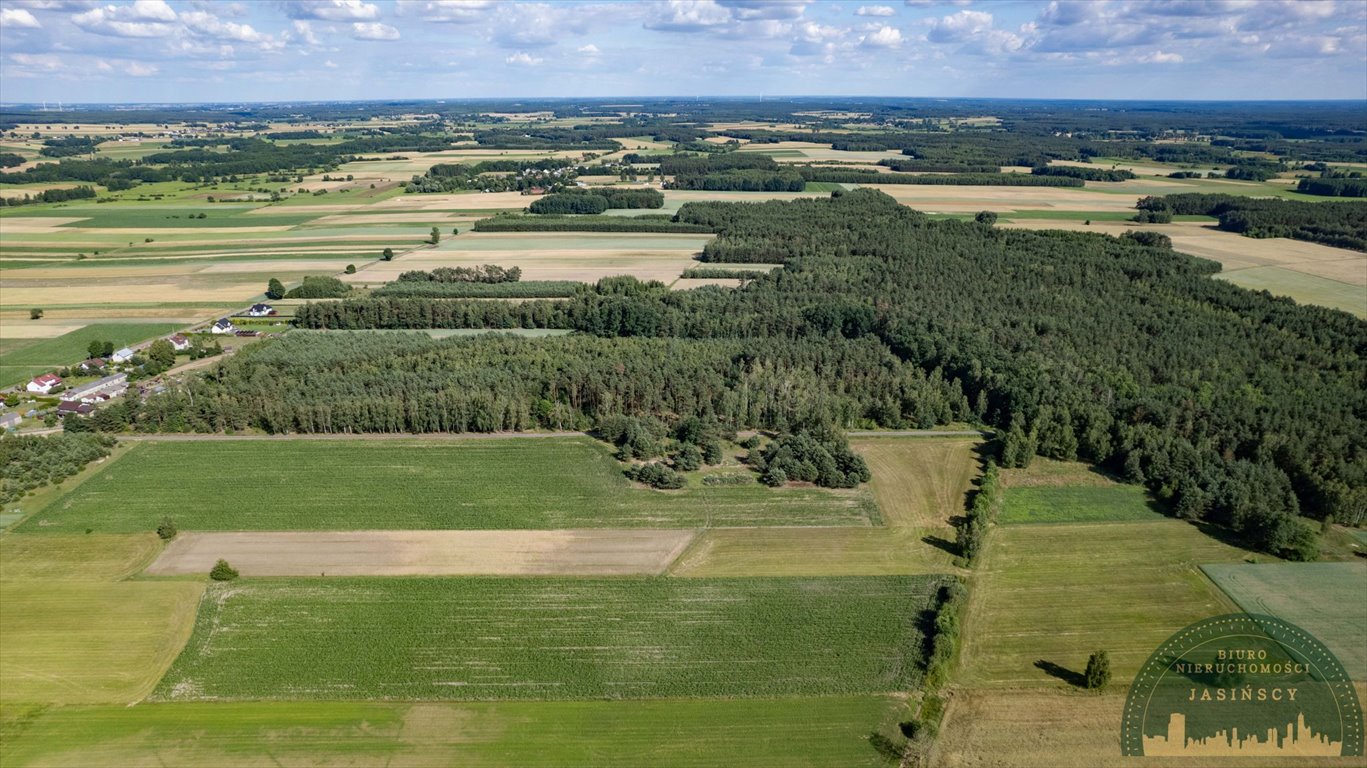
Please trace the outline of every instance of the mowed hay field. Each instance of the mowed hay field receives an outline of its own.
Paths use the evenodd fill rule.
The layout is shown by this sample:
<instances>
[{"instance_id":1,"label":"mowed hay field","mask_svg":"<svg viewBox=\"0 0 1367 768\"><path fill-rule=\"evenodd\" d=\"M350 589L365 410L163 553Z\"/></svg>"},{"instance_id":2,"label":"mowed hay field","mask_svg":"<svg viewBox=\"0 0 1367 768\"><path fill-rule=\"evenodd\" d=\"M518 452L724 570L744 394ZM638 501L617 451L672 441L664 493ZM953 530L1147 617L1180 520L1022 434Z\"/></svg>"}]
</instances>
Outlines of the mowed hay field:
<instances>
[{"instance_id":1,"label":"mowed hay field","mask_svg":"<svg viewBox=\"0 0 1367 768\"><path fill-rule=\"evenodd\" d=\"M956 537L949 518L963 512L968 490L979 466L976 452L982 441L971 438L937 438L877 437L853 439L851 445L868 462L872 475L870 485L885 527L867 528L825 528L717 529L704 531L670 570L676 576L742 576L859 575L948 573L956 570L947 547Z\"/></svg>"},{"instance_id":2,"label":"mowed hay field","mask_svg":"<svg viewBox=\"0 0 1367 768\"><path fill-rule=\"evenodd\" d=\"M1203 566L1203 570L1244 612L1270 615L1286 620L1314 636L1332 651L1354 681L1367 681L1367 565L1360 559L1351 562L1319 563L1214 564Z\"/></svg>"},{"instance_id":3,"label":"mowed hay field","mask_svg":"<svg viewBox=\"0 0 1367 768\"><path fill-rule=\"evenodd\" d=\"M139 442L120 458L19 524L24 533L81 532L88 528L101 533L147 532L169 515L183 531L530 529L641 527L685 528L745 525L872 525L878 513L867 491L806 488L771 489L761 485L705 486L698 483L677 491L657 491L631 485L606 445L585 437L376 440L200 440Z\"/></svg>"},{"instance_id":4,"label":"mowed hay field","mask_svg":"<svg viewBox=\"0 0 1367 768\"><path fill-rule=\"evenodd\" d=\"M0 742L0 763L9 768L165 768L169 766L218 766L222 768L272 768L300 766L315 768L446 768L477 768L593 766L597 768L710 768L742 765L751 768L885 768L889 763L868 739L872 730L894 730L902 700L896 697L870 695L788 698L468 703L286 702L145 703L135 707L67 707L46 711L0 710L0 725L8 736Z\"/></svg>"},{"instance_id":5,"label":"mowed hay field","mask_svg":"<svg viewBox=\"0 0 1367 768\"><path fill-rule=\"evenodd\" d=\"M144 566L159 547L154 535L20 537L0 534L0 692L0 706L67 704L129 704L146 697L188 638L203 585L197 582L139 582L117 581Z\"/></svg>"},{"instance_id":6,"label":"mowed hay field","mask_svg":"<svg viewBox=\"0 0 1367 768\"><path fill-rule=\"evenodd\" d=\"M620 578L538 579L477 577L459 580L410 578L255 579L210 586L203 598L191 640L153 694L159 700L230 699L373 699L440 700L631 698L866 693L908 691L919 681L922 649L921 613L931 605L941 580L929 576L826 579L688 579Z\"/></svg>"}]
</instances>

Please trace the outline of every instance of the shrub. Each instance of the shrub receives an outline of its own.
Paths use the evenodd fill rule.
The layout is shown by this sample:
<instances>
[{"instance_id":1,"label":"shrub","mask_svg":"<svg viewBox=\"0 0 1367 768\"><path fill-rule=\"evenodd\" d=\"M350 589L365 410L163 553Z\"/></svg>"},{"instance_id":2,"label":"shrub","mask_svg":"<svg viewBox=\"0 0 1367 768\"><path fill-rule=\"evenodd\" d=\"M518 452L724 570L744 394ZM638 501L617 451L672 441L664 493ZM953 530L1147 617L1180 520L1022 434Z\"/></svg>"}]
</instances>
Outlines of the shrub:
<instances>
[{"instance_id":1,"label":"shrub","mask_svg":"<svg viewBox=\"0 0 1367 768\"><path fill-rule=\"evenodd\" d=\"M174 539L178 532L177 528L171 518L166 517L161 520L156 529L156 532L160 539L167 541Z\"/></svg>"},{"instance_id":2,"label":"shrub","mask_svg":"<svg viewBox=\"0 0 1367 768\"><path fill-rule=\"evenodd\" d=\"M659 462L639 465L628 469L625 473L629 479L645 484L657 489L675 489L682 488L684 484L684 477L663 464Z\"/></svg>"},{"instance_id":3,"label":"shrub","mask_svg":"<svg viewBox=\"0 0 1367 768\"><path fill-rule=\"evenodd\" d=\"M215 581L228 581L235 580L239 575L238 571L231 566L225 559L219 559L210 571L210 578Z\"/></svg>"},{"instance_id":4,"label":"shrub","mask_svg":"<svg viewBox=\"0 0 1367 768\"><path fill-rule=\"evenodd\" d=\"M1084 673L1086 688L1093 690L1103 689L1110 681L1111 673L1107 652L1099 649L1090 656Z\"/></svg>"},{"instance_id":5,"label":"shrub","mask_svg":"<svg viewBox=\"0 0 1367 768\"><path fill-rule=\"evenodd\" d=\"M354 264L348 264L345 269L345 274L356 274L356 268Z\"/></svg>"},{"instance_id":6,"label":"shrub","mask_svg":"<svg viewBox=\"0 0 1367 768\"><path fill-rule=\"evenodd\" d=\"M673 459L674 467L680 471L693 471L698 469L702 463L702 452L694 445L690 443L685 443L675 454Z\"/></svg>"}]
</instances>

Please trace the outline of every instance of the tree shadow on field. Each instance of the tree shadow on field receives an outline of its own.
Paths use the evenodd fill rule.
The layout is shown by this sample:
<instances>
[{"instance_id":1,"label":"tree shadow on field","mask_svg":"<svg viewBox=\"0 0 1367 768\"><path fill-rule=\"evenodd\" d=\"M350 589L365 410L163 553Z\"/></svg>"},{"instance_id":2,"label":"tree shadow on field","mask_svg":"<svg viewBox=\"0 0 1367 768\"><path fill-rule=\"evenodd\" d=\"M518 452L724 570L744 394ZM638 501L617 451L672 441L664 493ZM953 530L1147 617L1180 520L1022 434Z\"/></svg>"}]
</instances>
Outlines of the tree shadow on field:
<instances>
[{"instance_id":1,"label":"tree shadow on field","mask_svg":"<svg viewBox=\"0 0 1367 768\"><path fill-rule=\"evenodd\" d=\"M1086 684L1085 677L1080 673L1066 668L1047 660L1041 659L1036 661L1034 666L1047 674L1063 681L1075 687L1084 688Z\"/></svg>"},{"instance_id":2,"label":"tree shadow on field","mask_svg":"<svg viewBox=\"0 0 1367 768\"><path fill-rule=\"evenodd\" d=\"M927 535L922 538L922 542L940 549L952 555L957 556L962 555L957 543L935 535Z\"/></svg>"},{"instance_id":3,"label":"tree shadow on field","mask_svg":"<svg viewBox=\"0 0 1367 768\"><path fill-rule=\"evenodd\" d=\"M869 743L878 754L887 760L900 762L904 756L904 748L885 735L876 731L869 733L868 739Z\"/></svg>"}]
</instances>

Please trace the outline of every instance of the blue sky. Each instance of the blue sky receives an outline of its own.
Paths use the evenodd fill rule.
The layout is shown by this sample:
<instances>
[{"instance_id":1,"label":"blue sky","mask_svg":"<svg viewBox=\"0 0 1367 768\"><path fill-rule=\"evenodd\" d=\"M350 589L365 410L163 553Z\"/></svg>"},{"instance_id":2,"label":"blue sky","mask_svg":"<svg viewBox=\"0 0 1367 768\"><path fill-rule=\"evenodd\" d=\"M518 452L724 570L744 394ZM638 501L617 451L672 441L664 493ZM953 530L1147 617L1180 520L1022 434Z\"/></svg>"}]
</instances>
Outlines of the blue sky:
<instances>
[{"instance_id":1,"label":"blue sky","mask_svg":"<svg viewBox=\"0 0 1367 768\"><path fill-rule=\"evenodd\" d=\"M488 0L0 0L0 101L137 102L576 96L845 95L1151 99L1367 99L1367 3L1362 0L952 0L937 3L920 0L663 0L656 2L523 2Z\"/></svg>"}]
</instances>

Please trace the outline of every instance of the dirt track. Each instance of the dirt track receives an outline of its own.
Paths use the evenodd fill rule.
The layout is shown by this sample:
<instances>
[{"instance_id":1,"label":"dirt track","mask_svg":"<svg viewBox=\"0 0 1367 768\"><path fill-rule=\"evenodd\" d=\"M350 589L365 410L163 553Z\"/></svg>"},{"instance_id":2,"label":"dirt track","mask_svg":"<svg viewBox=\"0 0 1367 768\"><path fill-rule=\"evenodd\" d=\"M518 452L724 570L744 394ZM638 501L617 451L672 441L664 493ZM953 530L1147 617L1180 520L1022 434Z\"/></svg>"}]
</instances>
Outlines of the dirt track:
<instances>
[{"instance_id":1,"label":"dirt track","mask_svg":"<svg viewBox=\"0 0 1367 768\"><path fill-rule=\"evenodd\" d=\"M246 576L550 575L601 575L660 574L688 546L695 534L695 530L597 529L593 530L511 531L395 531L186 533L176 538L145 571L153 575L204 574L222 557Z\"/></svg>"}]
</instances>

